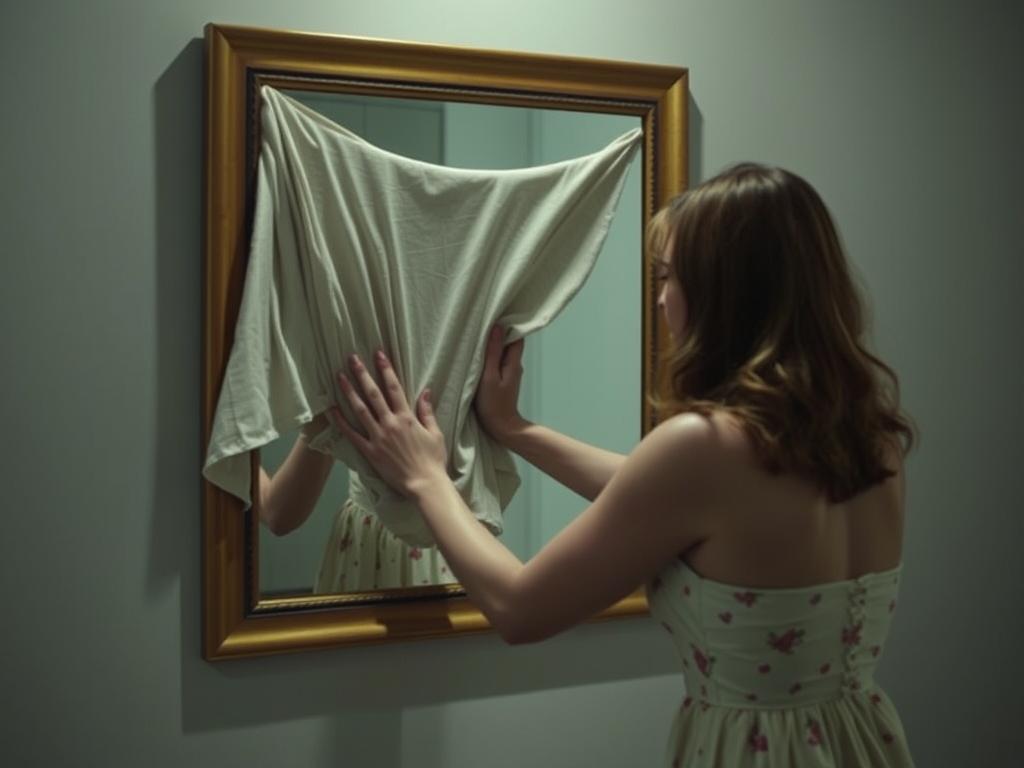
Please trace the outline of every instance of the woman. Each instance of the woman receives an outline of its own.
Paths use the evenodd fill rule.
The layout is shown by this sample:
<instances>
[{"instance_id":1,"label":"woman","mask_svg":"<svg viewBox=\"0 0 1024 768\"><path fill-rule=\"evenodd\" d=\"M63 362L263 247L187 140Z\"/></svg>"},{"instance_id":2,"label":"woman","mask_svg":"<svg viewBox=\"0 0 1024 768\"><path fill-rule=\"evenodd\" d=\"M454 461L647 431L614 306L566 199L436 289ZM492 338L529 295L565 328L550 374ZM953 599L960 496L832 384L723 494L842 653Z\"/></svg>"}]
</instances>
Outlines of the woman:
<instances>
[{"instance_id":1,"label":"woman","mask_svg":"<svg viewBox=\"0 0 1024 768\"><path fill-rule=\"evenodd\" d=\"M339 382L361 425L359 432L336 411L332 419L391 485L417 503L457 578L503 638L512 643L538 641L579 623L646 583L653 615L668 629L682 656L687 693L674 724L667 762L674 766L908 766L912 762L896 710L872 679L892 616L900 573L904 506L903 457L913 444L914 427L900 411L894 372L864 349L862 308L831 218L819 197L805 180L783 170L744 163L677 198L655 217L648 228L648 246L661 286L658 303L674 339L674 353L667 365L671 395L657 403L674 414L650 432L628 457L602 451L523 420L517 410L522 342L502 349L500 328L492 332L475 405L481 422L493 437L593 503L525 565L475 521L446 475L444 439L433 419L428 390L410 408L387 357L376 355L381 387L358 358Z\"/></svg>"}]
</instances>

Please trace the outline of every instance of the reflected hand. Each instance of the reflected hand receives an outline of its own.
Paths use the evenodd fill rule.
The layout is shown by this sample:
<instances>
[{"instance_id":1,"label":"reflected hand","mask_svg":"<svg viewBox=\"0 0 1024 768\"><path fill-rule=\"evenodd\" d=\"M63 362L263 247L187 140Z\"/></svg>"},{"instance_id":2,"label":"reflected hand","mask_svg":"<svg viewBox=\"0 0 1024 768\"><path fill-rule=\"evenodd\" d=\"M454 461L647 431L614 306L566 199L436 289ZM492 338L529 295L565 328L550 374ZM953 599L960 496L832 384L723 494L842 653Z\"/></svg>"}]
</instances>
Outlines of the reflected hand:
<instances>
[{"instance_id":1,"label":"reflected hand","mask_svg":"<svg viewBox=\"0 0 1024 768\"><path fill-rule=\"evenodd\" d=\"M429 389L425 390L416 401L416 413L411 409L394 369L382 351L374 356L384 389L384 394L358 356L353 355L350 362L353 377L358 384L358 389L342 372L338 372L339 383L364 430L365 437L350 425L337 407L331 408L332 420L344 437L351 441L390 486L405 496L410 496L418 482L440 475L446 476L446 452L443 434L437 424L429 398Z\"/></svg>"},{"instance_id":2,"label":"reflected hand","mask_svg":"<svg viewBox=\"0 0 1024 768\"><path fill-rule=\"evenodd\" d=\"M518 410L518 398L523 370L521 362L524 349L524 338L506 346L503 345L504 330L496 324L489 334L486 348L484 368L475 398L474 405L478 417L485 430L496 440L503 442L507 436L525 423Z\"/></svg>"}]
</instances>

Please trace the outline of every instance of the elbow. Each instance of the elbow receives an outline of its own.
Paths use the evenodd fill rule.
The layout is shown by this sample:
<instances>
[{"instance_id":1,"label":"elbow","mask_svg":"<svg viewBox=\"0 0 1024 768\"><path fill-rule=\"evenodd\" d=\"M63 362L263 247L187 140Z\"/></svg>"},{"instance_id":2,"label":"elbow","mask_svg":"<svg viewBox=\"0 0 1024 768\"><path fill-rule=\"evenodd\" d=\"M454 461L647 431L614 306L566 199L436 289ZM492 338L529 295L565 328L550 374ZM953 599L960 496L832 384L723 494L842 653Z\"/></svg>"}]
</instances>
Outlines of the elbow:
<instances>
[{"instance_id":1,"label":"elbow","mask_svg":"<svg viewBox=\"0 0 1024 768\"><path fill-rule=\"evenodd\" d=\"M525 645L538 642L548 638L553 633L545 632L527 617L518 617L514 615L505 614L492 620L492 625L505 643L511 646Z\"/></svg>"},{"instance_id":2,"label":"elbow","mask_svg":"<svg viewBox=\"0 0 1024 768\"><path fill-rule=\"evenodd\" d=\"M501 633L502 638L507 645L514 646L519 646L537 642L543 638L532 636L526 633Z\"/></svg>"},{"instance_id":3,"label":"elbow","mask_svg":"<svg viewBox=\"0 0 1024 768\"><path fill-rule=\"evenodd\" d=\"M514 646L524 645L530 642L527 634L517 627L511 626L498 626L496 628L500 637L507 645Z\"/></svg>"},{"instance_id":4,"label":"elbow","mask_svg":"<svg viewBox=\"0 0 1024 768\"><path fill-rule=\"evenodd\" d=\"M265 506L260 512L260 518L264 526L276 537L282 537L294 530L295 526L281 516L273 514L271 510Z\"/></svg>"},{"instance_id":5,"label":"elbow","mask_svg":"<svg viewBox=\"0 0 1024 768\"><path fill-rule=\"evenodd\" d=\"M536 643L547 639L568 628L568 624L560 620L558 611L541 607L536 595L523 591L521 585L513 582L497 594L493 593L486 602L485 615L492 627L507 645L516 646Z\"/></svg>"},{"instance_id":6,"label":"elbow","mask_svg":"<svg viewBox=\"0 0 1024 768\"><path fill-rule=\"evenodd\" d=\"M511 646L518 646L537 643L547 639L555 633L541 631L531 627L525 627L504 633L501 635L504 641Z\"/></svg>"},{"instance_id":7,"label":"elbow","mask_svg":"<svg viewBox=\"0 0 1024 768\"><path fill-rule=\"evenodd\" d=\"M271 533L276 537L282 537L290 533L292 529L286 527L279 524L270 524L266 526Z\"/></svg>"},{"instance_id":8,"label":"elbow","mask_svg":"<svg viewBox=\"0 0 1024 768\"><path fill-rule=\"evenodd\" d=\"M498 632L503 641L510 646L516 646L525 645L536 641L541 638L532 638L530 634L517 629L503 628L499 628Z\"/></svg>"}]
</instances>

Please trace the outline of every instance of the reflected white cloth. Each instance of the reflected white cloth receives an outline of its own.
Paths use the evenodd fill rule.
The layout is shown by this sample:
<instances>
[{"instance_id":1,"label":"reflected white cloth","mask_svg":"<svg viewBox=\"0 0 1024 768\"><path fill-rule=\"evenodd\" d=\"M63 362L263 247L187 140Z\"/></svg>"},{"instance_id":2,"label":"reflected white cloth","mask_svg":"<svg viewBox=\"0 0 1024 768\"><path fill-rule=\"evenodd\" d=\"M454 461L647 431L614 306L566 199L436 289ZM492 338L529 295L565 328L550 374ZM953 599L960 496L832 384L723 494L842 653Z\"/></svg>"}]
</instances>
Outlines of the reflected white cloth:
<instances>
[{"instance_id":1,"label":"reflected white cloth","mask_svg":"<svg viewBox=\"0 0 1024 768\"><path fill-rule=\"evenodd\" d=\"M481 430L472 407L488 329L496 322L509 329L507 343L547 325L583 286L606 236L642 132L635 128L594 154L549 165L513 170L468 170L433 165L386 152L277 91L262 88L262 139L249 259L234 341L223 381L203 472L207 479L250 505L250 463L246 453L305 423L337 402L353 424L357 422L337 387L335 374L355 352L372 366L372 352L382 347L393 361L411 402L429 384L437 418L449 449L449 474L474 515L496 534L502 530L501 513L520 483L510 454ZM386 485L355 448L331 426L310 442L311 447L330 454L360 474L366 498L362 500L396 536L415 546L430 546L434 542L418 510Z\"/></svg>"}]
</instances>

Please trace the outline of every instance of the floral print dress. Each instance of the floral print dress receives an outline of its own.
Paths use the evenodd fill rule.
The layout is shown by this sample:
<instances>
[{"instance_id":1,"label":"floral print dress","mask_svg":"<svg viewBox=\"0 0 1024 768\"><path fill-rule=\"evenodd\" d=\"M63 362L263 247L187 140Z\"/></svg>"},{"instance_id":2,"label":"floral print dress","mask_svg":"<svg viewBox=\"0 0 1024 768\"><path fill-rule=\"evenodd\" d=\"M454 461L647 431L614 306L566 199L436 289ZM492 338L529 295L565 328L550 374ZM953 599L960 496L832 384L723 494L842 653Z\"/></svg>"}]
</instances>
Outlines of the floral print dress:
<instances>
[{"instance_id":1,"label":"floral print dress","mask_svg":"<svg viewBox=\"0 0 1024 768\"><path fill-rule=\"evenodd\" d=\"M672 768L771 766L837 768L902 768L913 764L898 713L873 678L895 609L901 568L869 574L856 579L797 589L746 589L701 578L680 557L660 572L647 588L651 614L670 634L682 660L686 694L674 720L665 763Z\"/></svg>"}]
</instances>

